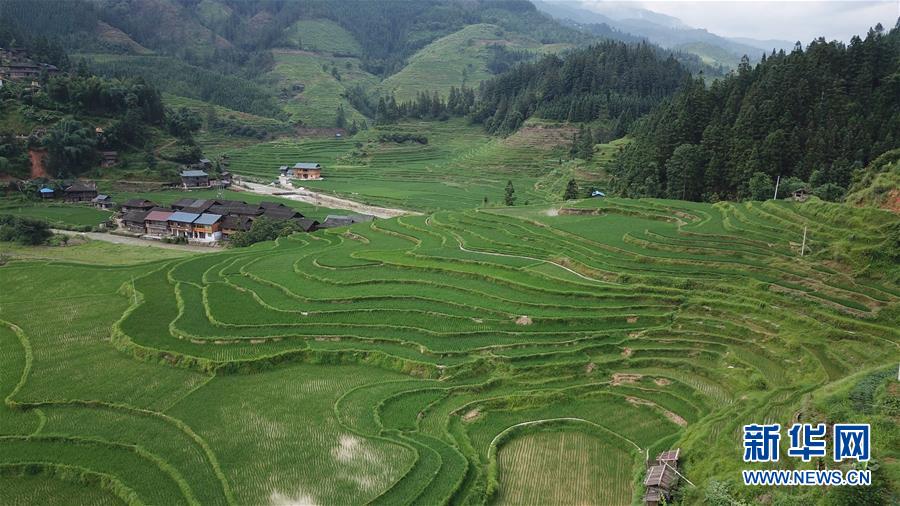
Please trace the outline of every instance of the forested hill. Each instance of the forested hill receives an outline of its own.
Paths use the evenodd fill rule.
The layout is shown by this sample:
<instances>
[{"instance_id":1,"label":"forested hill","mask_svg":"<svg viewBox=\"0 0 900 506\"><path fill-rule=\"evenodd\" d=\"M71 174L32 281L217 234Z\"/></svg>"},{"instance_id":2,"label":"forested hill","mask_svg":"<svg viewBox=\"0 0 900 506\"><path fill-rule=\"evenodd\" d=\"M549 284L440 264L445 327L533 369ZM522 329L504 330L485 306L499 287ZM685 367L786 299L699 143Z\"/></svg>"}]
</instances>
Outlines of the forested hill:
<instances>
[{"instance_id":1,"label":"forested hill","mask_svg":"<svg viewBox=\"0 0 900 506\"><path fill-rule=\"evenodd\" d=\"M534 116L545 119L575 122L598 122L602 137L613 138L624 134L630 122L648 112L676 90L690 75L681 64L655 46L644 43L630 44L614 41L607 41L596 45L572 51L562 56L549 55L537 62L522 64L491 80L484 82L480 90L480 100L473 118L492 132L507 133L514 131L529 117Z\"/></svg>"},{"instance_id":2,"label":"forested hill","mask_svg":"<svg viewBox=\"0 0 900 506\"><path fill-rule=\"evenodd\" d=\"M803 50L774 53L753 68L744 61L736 73L707 87L697 78L633 130L635 140L622 155L615 171L616 187L624 196L654 196L699 200L737 199L770 196L774 181L779 175L788 188L806 186L826 198L839 199L851 182L854 173L882 153L900 145L900 25L887 33L879 25L864 38L854 37L848 45L819 39Z\"/></svg>"}]
</instances>

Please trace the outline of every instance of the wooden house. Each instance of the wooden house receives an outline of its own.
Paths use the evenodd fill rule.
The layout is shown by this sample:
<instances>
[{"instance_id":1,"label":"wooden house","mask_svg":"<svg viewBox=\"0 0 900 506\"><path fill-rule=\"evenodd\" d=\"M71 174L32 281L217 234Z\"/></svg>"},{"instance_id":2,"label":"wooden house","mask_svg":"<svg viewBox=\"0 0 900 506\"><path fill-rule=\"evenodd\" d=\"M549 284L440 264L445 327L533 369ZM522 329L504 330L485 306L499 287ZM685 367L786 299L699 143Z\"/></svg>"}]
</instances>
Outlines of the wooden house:
<instances>
[{"instance_id":1,"label":"wooden house","mask_svg":"<svg viewBox=\"0 0 900 506\"><path fill-rule=\"evenodd\" d=\"M321 172L322 168L320 164L316 163L296 163L292 169L293 176L295 179L308 180L316 180L321 179Z\"/></svg>"},{"instance_id":2,"label":"wooden house","mask_svg":"<svg viewBox=\"0 0 900 506\"><path fill-rule=\"evenodd\" d=\"M125 213L121 219L121 223L124 228L130 232L142 234L142 235L146 233L145 223L145 219L149 212L150 211L144 211L138 210Z\"/></svg>"},{"instance_id":3,"label":"wooden house","mask_svg":"<svg viewBox=\"0 0 900 506\"><path fill-rule=\"evenodd\" d=\"M195 220L200 217L200 214L180 211L175 211L167 218L167 222L170 235L177 237L181 237L190 238L192 231L192 225Z\"/></svg>"},{"instance_id":4,"label":"wooden house","mask_svg":"<svg viewBox=\"0 0 900 506\"><path fill-rule=\"evenodd\" d=\"M213 206L219 204L221 201L210 199L202 199L184 198L174 202L171 206L172 208L179 211L192 212L199 214L205 212Z\"/></svg>"},{"instance_id":5,"label":"wooden house","mask_svg":"<svg viewBox=\"0 0 900 506\"><path fill-rule=\"evenodd\" d=\"M55 191L51 188L44 187L40 189L39 189L38 193L41 199L50 199L54 198L55 194Z\"/></svg>"},{"instance_id":6,"label":"wooden house","mask_svg":"<svg viewBox=\"0 0 900 506\"><path fill-rule=\"evenodd\" d=\"M77 181L64 190L65 198L65 202L91 202L98 194L95 183L90 181Z\"/></svg>"},{"instance_id":7,"label":"wooden house","mask_svg":"<svg viewBox=\"0 0 900 506\"><path fill-rule=\"evenodd\" d=\"M661 504L667 504L671 501L672 491L677 484L679 475L677 468L680 455L680 448L678 449L664 451L657 455L656 459L647 462L648 465L647 474L644 481L645 491L643 498L645 506L657 506Z\"/></svg>"},{"instance_id":8,"label":"wooden house","mask_svg":"<svg viewBox=\"0 0 900 506\"><path fill-rule=\"evenodd\" d=\"M222 239L221 225L222 215L209 213L203 213L191 223L191 233L189 240L196 242L214 242Z\"/></svg>"},{"instance_id":9,"label":"wooden house","mask_svg":"<svg viewBox=\"0 0 900 506\"><path fill-rule=\"evenodd\" d=\"M794 201L800 202L804 202L809 199L809 194L806 188L799 188L792 193L792 197Z\"/></svg>"},{"instance_id":10,"label":"wooden house","mask_svg":"<svg viewBox=\"0 0 900 506\"><path fill-rule=\"evenodd\" d=\"M144 221L145 225L146 234L155 237L162 237L170 235L168 221L173 212L169 210L158 209L150 211L146 216Z\"/></svg>"},{"instance_id":11,"label":"wooden house","mask_svg":"<svg viewBox=\"0 0 900 506\"><path fill-rule=\"evenodd\" d=\"M228 215L223 217L220 226L222 234L222 238L227 240L229 238L235 233L249 231L252 226L253 218L249 216L233 215Z\"/></svg>"},{"instance_id":12,"label":"wooden house","mask_svg":"<svg viewBox=\"0 0 900 506\"><path fill-rule=\"evenodd\" d=\"M101 159L100 166L103 168L107 168L115 166L118 162L118 153L115 151L101 151Z\"/></svg>"},{"instance_id":13,"label":"wooden house","mask_svg":"<svg viewBox=\"0 0 900 506\"><path fill-rule=\"evenodd\" d=\"M349 215L328 215L324 221L317 228L332 228L352 225L356 223L369 222L373 221L374 217L373 216L357 214L353 214Z\"/></svg>"},{"instance_id":14,"label":"wooden house","mask_svg":"<svg viewBox=\"0 0 900 506\"><path fill-rule=\"evenodd\" d=\"M299 218L294 220L293 220L303 232L312 232L318 229L320 223L316 220L311 219L307 218Z\"/></svg>"},{"instance_id":15,"label":"wooden house","mask_svg":"<svg viewBox=\"0 0 900 506\"><path fill-rule=\"evenodd\" d=\"M98 194L95 198L91 200L92 205L99 209L109 209L114 208L115 204L110 196L105 194Z\"/></svg>"},{"instance_id":16,"label":"wooden house","mask_svg":"<svg viewBox=\"0 0 900 506\"><path fill-rule=\"evenodd\" d=\"M121 211L125 213L133 211L148 211L152 209L158 205L151 201L144 199L131 199L121 204Z\"/></svg>"},{"instance_id":17,"label":"wooden house","mask_svg":"<svg viewBox=\"0 0 900 506\"><path fill-rule=\"evenodd\" d=\"M191 188L208 188L210 185L208 173L202 170L185 170L181 172L182 187L186 189Z\"/></svg>"}]
</instances>

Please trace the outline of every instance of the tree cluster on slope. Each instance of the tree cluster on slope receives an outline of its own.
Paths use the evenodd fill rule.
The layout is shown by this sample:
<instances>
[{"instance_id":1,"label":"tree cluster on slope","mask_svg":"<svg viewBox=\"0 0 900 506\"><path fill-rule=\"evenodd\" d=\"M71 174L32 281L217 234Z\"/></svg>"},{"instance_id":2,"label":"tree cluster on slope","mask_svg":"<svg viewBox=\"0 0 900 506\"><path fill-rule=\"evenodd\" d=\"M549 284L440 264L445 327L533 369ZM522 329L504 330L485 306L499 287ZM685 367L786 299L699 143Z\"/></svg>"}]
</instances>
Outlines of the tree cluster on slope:
<instances>
[{"instance_id":1,"label":"tree cluster on slope","mask_svg":"<svg viewBox=\"0 0 900 506\"><path fill-rule=\"evenodd\" d=\"M735 73L706 87L700 79L691 79L673 99L633 128L636 140L626 148L615 167L616 190L629 197L651 196L710 201L759 197L777 177L797 179L828 198L838 198L853 180L853 174L882 153L900 145L900 26L887 33L879 25L864 38L854 37L848 45L818 39L803 50L773 52L752 68L746 59Z\"/></svg>"},{"instance_id":2,"label":"tree cluster on slope","mask_svg":"<svg viewBox=\"0 0 900 506\"><path fill-rule=\"evenodd\" d=\"M496 133L511 133L532 116L553 120L580 122L606 120L615 125L609 135L614 136L624 133L633 120L648 112L665 98L675 92L688 76L687 72L673 57L661 57L657 48L645 43L631 45L614 41L607 41L590 47L574 50L563 56L549 55L536 62L516 65L507 72L481 84L478 103L473 114L474 121L484 124L488 131Z\"/></svg>"}]
</instances>

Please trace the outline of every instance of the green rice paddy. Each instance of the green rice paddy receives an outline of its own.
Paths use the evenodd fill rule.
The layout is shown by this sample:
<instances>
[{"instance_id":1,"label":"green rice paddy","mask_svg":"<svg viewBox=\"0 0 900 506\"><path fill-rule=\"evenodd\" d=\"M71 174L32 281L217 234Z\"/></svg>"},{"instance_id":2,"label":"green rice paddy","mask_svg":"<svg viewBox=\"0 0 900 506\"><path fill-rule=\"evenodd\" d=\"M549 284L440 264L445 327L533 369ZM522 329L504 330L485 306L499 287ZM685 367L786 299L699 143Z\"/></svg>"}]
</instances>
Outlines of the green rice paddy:
<instances>
[{"instance_id":1,"label":"green rice paddy","mask_svg":"<svg viewBox=\"0 0 900 506\"><path fill-rule=\"evenodd\" d=\"M352 138L285 139L228 151L233 172L269 181L278 177L278 167L303 161L320 163L323 167L322 181L296 181L295 185L342 196L369 204L422 211L445 209L469 209L477 207L502 205L506 183L513 180L518 205L561 200L567 181L574 176L586 188L590 183L602 180L602 157L588 166L565 161L567 147L558 146L558 136L545 134L549 139L538 138L529 144L516 137L501 139L487 135L480 127L471 125L461 118L443 122L413 122L380 127L363 132ZM405 134L426 135L428 143L407 142L399 143L378 141L384 134Z\"/></svg>"},{"instance_id":2,"label":"green rice paddy","mask_svg":"<svg viewBox=\"0 0 900 506\"><path fill-rule=\"evenodd\" d=\"M898 225L896 215L823 203L700 204L674 201L609 199L501 208L453 209L292 236L248 248L113 266L61 260L11 260L0 268L0 487L19 503L33 490L43 503L216 504L628 504L640 499L644 454L681 446L683 472L698 488L683 485L686 503L702 502L704 485L712 480L735 480L741 467L740 425L755 422L791 423L799 410L812 420L818 415L812 400L848 387L867 375L892 370L900 357L900 289L895 265L886 267L869 253L888 246L885 230ZM875 426L873 455L885 476L898 476L895 429ZM808 232L805 255L798 254L804 227ZM861 257L870 259L869 268L853 270ZM501 149L501 143L484 142L483 150ZM464 199L466 188L444 198ZM252 172L250 157L236 162ZM331 148L322 140L322 161Z\"/></svg>"}]
</instances>

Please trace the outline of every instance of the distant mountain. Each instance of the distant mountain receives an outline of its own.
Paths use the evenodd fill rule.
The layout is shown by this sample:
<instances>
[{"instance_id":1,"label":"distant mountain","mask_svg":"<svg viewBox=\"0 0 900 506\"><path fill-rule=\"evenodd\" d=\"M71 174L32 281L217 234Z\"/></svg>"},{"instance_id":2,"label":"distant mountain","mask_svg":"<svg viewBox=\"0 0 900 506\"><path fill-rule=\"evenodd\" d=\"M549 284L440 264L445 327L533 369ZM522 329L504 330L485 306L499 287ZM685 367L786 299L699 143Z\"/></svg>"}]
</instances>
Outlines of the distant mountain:
<instances>
[{"instance_id":1,"label":"distant mountain","mask_svg":"<svg viewBox=\"0 0 900 506\"><path fill-rule=\"evenodd\" d=\"M791 49L795 44L787 41L726 38L710 32L705 29L692 28L676 18L644 9L613 3L602 2L591 4L590 8L578 1L565 1L561 2L535 0L534 3L538 9L558 19L569 20L582 26L590 31L590 25L606 25L612 29L646 39L663 47L683 50L699 56L706 64L734 67L739 63L741 57L746 55L753 61L758 60L763 52L769 52L773 49Z\"/></svg>"}]
</instances>

